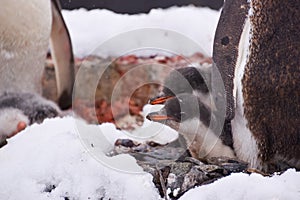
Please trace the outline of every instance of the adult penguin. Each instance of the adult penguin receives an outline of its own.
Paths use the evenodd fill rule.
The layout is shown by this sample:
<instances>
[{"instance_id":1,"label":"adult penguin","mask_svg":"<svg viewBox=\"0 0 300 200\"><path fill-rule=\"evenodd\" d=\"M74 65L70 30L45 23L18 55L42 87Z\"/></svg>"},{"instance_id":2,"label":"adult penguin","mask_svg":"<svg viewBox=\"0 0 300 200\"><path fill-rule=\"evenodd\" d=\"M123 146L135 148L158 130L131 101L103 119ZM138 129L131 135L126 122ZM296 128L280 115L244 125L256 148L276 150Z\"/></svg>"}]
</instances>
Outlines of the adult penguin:
<instances>
[{"instance_id":1,"label":"adult penguin","mask_svg":"<svg viewBox=\"0 0 300 200\"><path fill-rule=\"evenodd\" d=\"M41 79L44 68L45 61L50 39L50 47L55 66L57 86L57 96L54 100L58 103L61 108L67 108L71 103L72 90L74 79L74 73L72 48L68 31L61 15L59 4L57 0L4 0L1 2L0 15L0 70L1 74L0 81L0 93L7 92L28 92L41 94Z\"/></svg>"},{"instance_id":2,"label":"adult penguin","mask_svg":"<svg viewBox=\"0 0 300 200\"><path fill-rule=\"evenodd\" d=\"M300 47L300 2L296 0L287 1L273 0L226 0L220 18L216 32L214 43L213 60L224 82L225 90L223 97L227 99L226 118L231 121L234 146L237 157L250 163L251 167L270 172L288 167L293 167L300 169Z\"/></svg>"}]
</instances>

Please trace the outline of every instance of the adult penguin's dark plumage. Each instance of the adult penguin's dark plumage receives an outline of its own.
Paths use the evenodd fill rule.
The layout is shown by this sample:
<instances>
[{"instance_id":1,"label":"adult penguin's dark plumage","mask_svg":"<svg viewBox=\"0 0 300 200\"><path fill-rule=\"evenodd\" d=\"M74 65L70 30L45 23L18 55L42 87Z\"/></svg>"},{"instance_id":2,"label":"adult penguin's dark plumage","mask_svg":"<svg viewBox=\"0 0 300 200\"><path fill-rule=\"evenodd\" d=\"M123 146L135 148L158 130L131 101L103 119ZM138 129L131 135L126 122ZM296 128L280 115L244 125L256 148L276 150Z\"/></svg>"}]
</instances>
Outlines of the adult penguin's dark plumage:
<instances>
[{"instance_id":1,"label":"adult penguin's dark plumage","mask_svg":"<svg viewBox=\"0 0 300 200\"><path fill-rule=\"evenodd\" d=\"M216 32L214 47L213 59L223 79L225 86L225 96L227 101L226 116L228 120L232 120L232 127L235 152L239 158L250 163L250 166L267 171L280 170L284 165L300 169L300 71L300 2L296 0L287 1L273 0L248 0L226 0Z\"/></svg>"}]
</instances>

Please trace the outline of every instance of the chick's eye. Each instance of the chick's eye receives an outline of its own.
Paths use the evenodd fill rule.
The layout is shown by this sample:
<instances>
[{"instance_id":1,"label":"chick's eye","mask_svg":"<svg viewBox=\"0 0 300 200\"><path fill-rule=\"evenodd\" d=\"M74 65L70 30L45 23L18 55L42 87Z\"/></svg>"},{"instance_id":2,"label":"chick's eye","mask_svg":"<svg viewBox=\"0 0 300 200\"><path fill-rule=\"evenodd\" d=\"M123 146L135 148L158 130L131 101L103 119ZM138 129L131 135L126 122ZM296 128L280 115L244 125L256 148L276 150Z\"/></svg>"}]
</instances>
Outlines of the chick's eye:
<instances>
[{"instance_id":1,"label":"chick's eye","mask_svg":"<svg viewBox=\"0 0 300 200\"><path fill-rule=\"evenodd\" d=\"M185 112L180 112L180 114L181 120L185 119L187 116Z\"/></svg>"}]
</instances>

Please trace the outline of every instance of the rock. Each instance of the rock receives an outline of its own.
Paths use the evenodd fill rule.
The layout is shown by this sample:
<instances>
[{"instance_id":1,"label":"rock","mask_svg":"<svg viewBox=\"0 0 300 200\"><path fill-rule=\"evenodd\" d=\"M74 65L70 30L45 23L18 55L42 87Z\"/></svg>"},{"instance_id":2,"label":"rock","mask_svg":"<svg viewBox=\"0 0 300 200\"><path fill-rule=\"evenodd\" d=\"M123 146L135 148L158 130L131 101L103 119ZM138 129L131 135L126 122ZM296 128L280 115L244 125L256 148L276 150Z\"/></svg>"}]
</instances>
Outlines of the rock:
<instances>
[{"instance_id":1,"label":"rock","mask_svg":"<svg viewBox=\"0 0 300 200\"><path fill-rule=\"evenodd\" d=\"M202 185L211 183L220 178L230 175L231 173L244 172L247 168L248 164L238 160L224 157L214 158L201 161L191 157L186 151L186 149L178 144L178 140L166 145L160 145L153 142L140 143L127 139L118 139L114 151L111 155L115 155L125 153L129 153L137 159L137 163L147 172L153 175L153 182L158 189L162 197L167 196L171 199L177 199L190 189Z\"/></svg>"}]
</instances>

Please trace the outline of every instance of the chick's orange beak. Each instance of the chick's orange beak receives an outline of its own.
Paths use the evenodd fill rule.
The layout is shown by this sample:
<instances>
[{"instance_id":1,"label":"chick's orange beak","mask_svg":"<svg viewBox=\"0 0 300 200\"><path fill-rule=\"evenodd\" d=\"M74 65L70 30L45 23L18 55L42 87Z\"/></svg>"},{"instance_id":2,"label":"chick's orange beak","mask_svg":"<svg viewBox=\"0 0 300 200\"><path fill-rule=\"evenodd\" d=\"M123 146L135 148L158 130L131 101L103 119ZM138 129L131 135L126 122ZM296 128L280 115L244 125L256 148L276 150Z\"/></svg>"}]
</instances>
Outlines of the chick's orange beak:
<instances>
[{"instance_id":1,"label":"chick's orange beak","mask_svg":"<svg viewBox=\"0 0 300 200\"><path fill-rule=\"evenodd\" d=\"M152 105L160 104L164 104L167 100L174 98L174 96L159 96L161 97L156 97L152 99L150 99L149 103Z\"/></svg>"},{"instance_id":2,"label":"chick's orange beak","mask_svg":"<svg viewBox=\"0 0 300 200\"><path fill-rule=\"evenodd\" d=\"M148 120L152 121L159 122L167 120L173 120L173 117L167 116L166 114L159 112L151 112L153 113L149 113L146 117Z\"/></svg>"}]
</instances>

